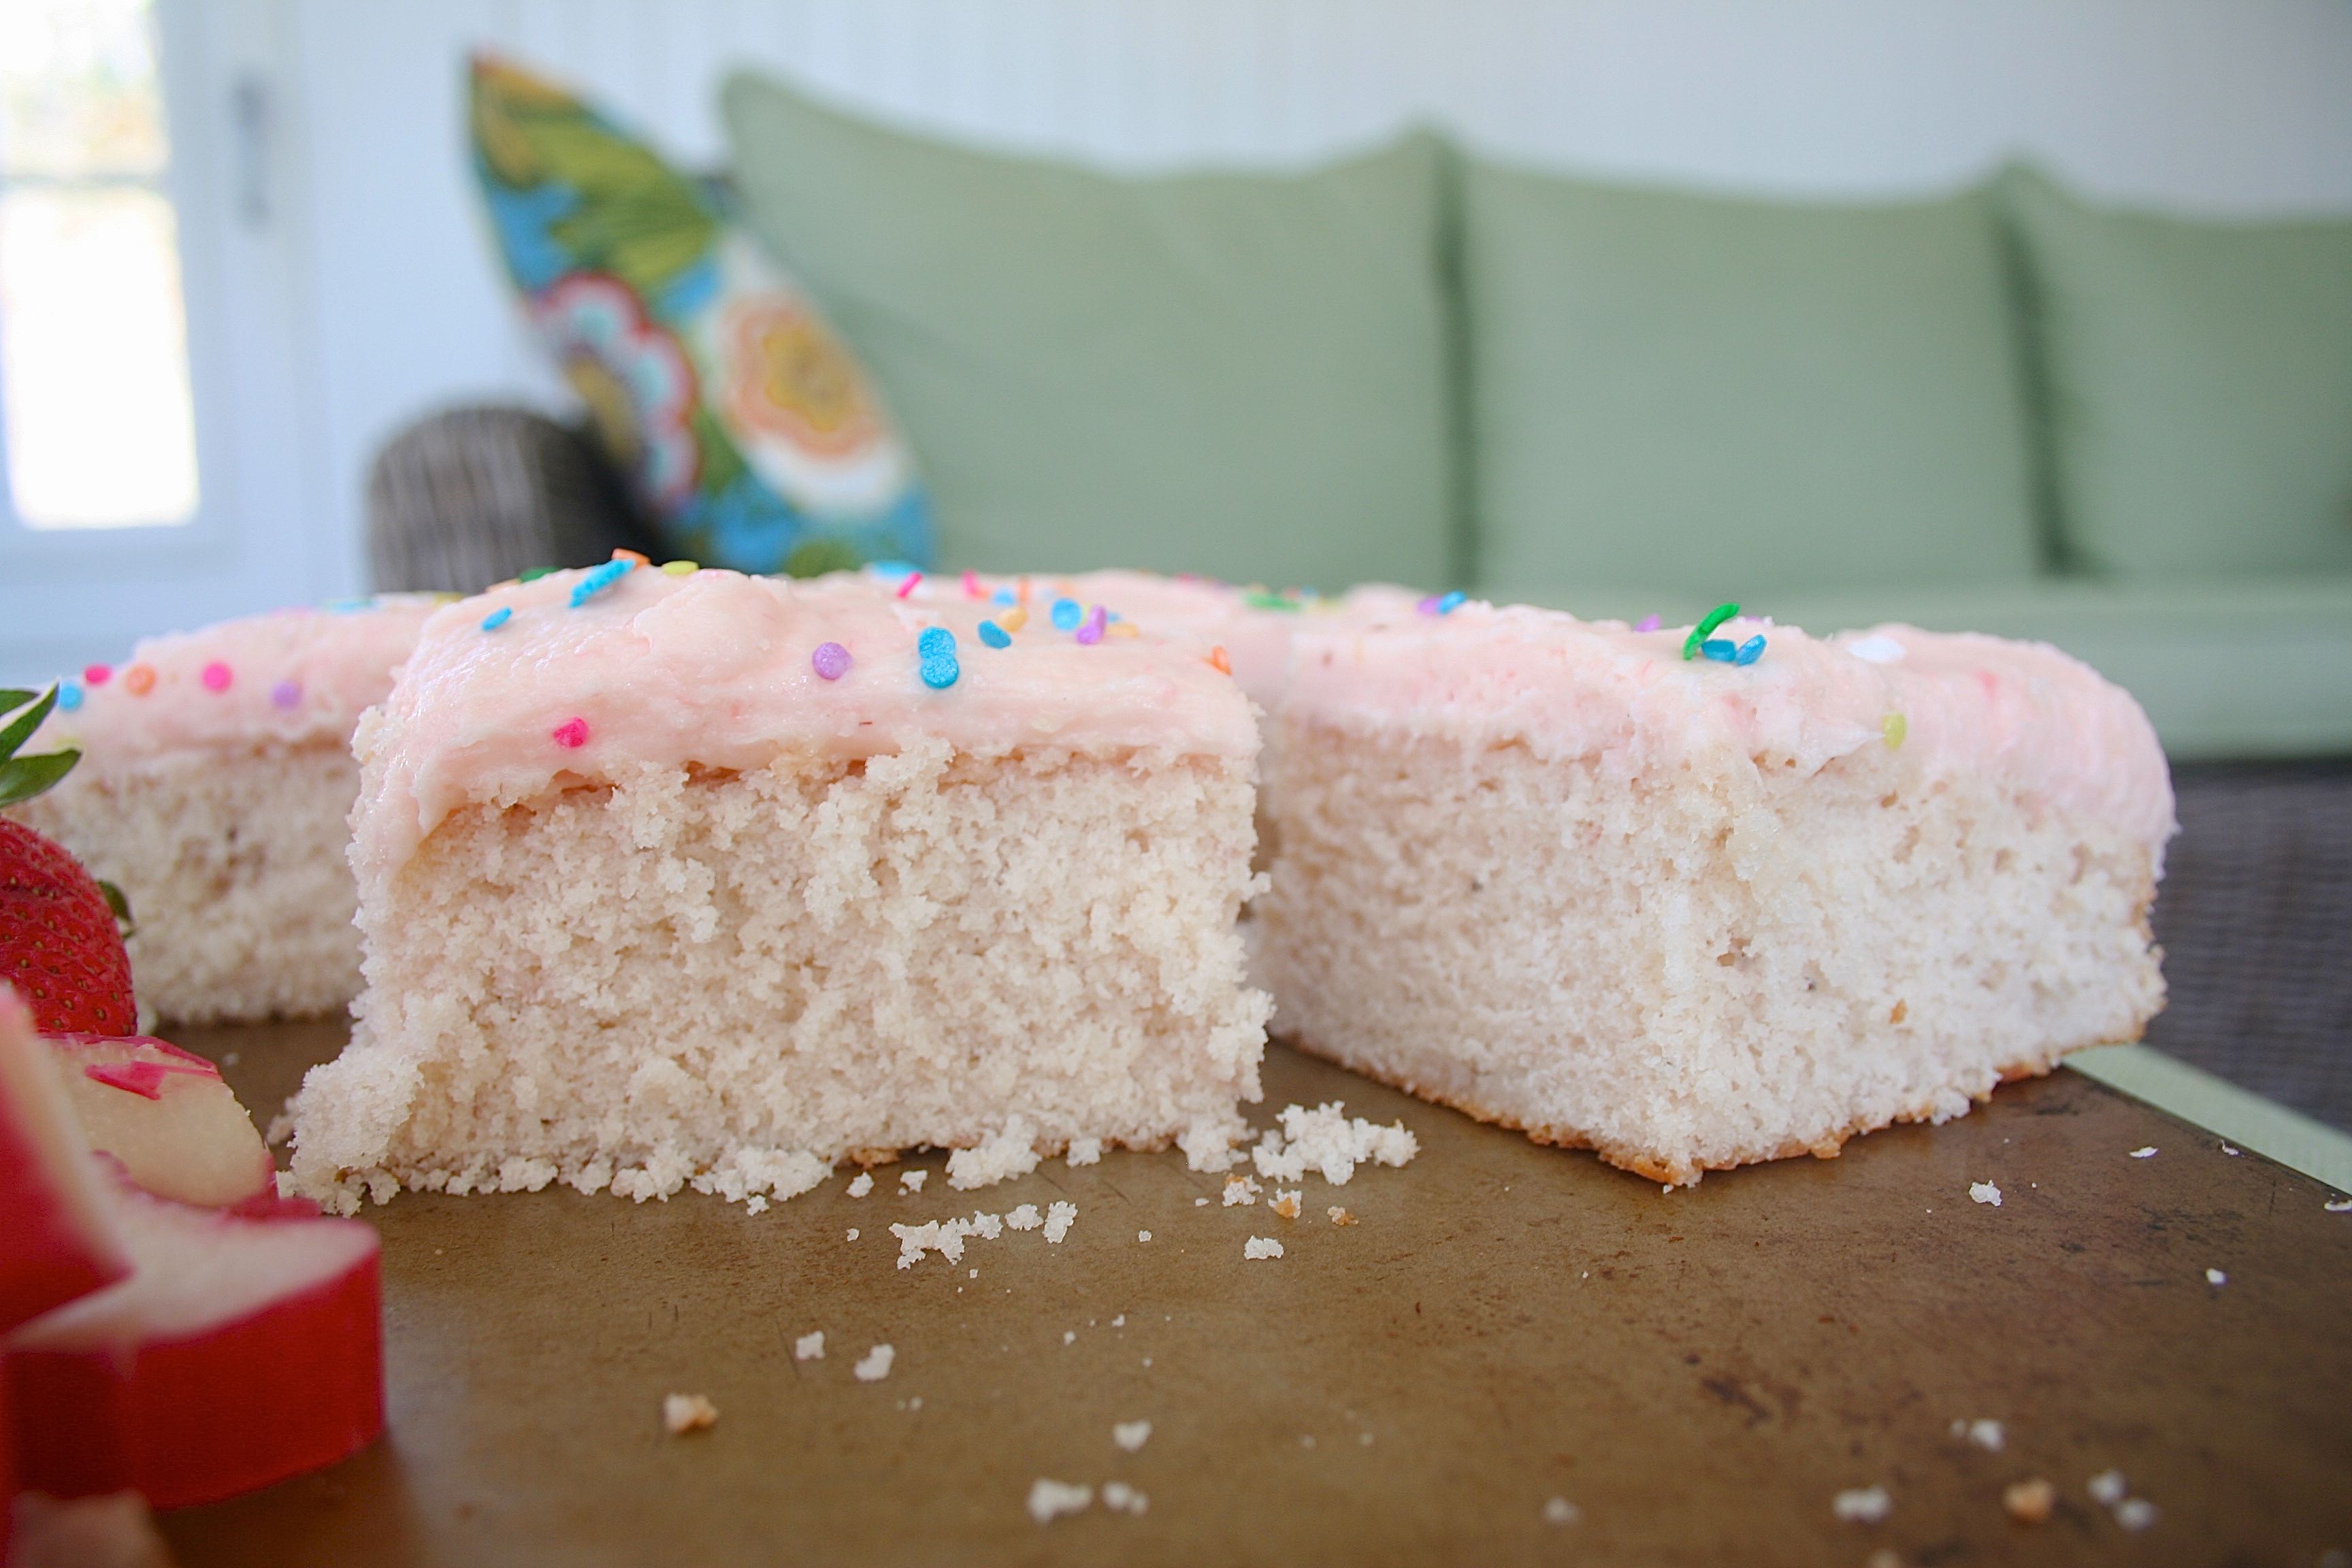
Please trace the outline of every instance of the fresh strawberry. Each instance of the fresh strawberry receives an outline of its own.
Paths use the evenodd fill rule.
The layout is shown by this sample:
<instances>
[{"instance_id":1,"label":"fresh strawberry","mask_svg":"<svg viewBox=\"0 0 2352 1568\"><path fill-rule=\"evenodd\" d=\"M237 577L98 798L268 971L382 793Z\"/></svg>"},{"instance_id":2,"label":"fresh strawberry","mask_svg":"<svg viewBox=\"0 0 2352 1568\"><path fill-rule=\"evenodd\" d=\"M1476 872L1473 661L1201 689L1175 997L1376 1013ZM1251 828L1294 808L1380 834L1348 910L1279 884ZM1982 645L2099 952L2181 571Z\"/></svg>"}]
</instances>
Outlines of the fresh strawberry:
<instances>
[{"instance_id":1,"label":"fresh strawberry","mask_svg":"<svg viewBox=\"0 0 2352 1568\"><path fill-rule=\"evenodd\" d=\"M84 1033L114 1036L136 1032L136 1009L129 961L109 892L58 845L12 819L0 818L0 980L13 984L33 1009L36 1027L45 1034ZM16 753L55 706L55 689L35 700L32 692L0 689L0 715L26 709L0 731L0 808L40 794L61 778L79 757L74 750L19 757Z\"/></svg>"}]
</instances>

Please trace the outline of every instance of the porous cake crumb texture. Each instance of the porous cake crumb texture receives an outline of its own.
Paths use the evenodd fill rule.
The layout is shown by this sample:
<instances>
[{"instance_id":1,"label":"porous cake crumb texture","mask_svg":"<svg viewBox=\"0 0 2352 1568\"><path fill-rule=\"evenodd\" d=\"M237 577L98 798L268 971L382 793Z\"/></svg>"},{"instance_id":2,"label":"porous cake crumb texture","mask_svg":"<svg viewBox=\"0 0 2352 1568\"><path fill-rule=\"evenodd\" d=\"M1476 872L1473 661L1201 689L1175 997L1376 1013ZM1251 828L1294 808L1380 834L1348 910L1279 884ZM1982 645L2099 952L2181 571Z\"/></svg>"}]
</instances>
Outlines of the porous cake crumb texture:
<instances>
[{"instance_id":1,"label":"porous cake crumb texture","mask_svg":"<svg viewBox=\"0 0 2352 1568\"><path fill-rule=\"evenodd\" d=\"M467 806L444 820L409 858L361 881L367 977L352 1047L310 1075L296 1106L296 1173L302 1190L350 1209L361 1191L504 1189L512 1160L585 1190L665 1198L688 1184L727 1196L804 1191L851 1152L934 1145L966 1150L950 1168L960 1187L1012 1174L1076 1141L1225 1150L1243 1131L1235 1100L1255 1099L1268 998L1246 987L1234 912L1250 890L1251 763L1244 758L1044 753L982 760L921 740L899 754L717 774L644 767L618 782L511 806Z\"/></svg>"},{"instance_id":2,"label":"porous cake crumb texture","mask_svg":"<svg viewBox=\"0 0 2352 1568\"><path fill-rule=\"evenodd\" d=\"M1790 758L1693 749L1675 766L1630 769L1614 753L1539 760L1528 747L1378 731L1297 717L1287 721L1276 791L1283 851L1256 918L1282 1033L1358 1070L1670 1183L1695 1182L1704 1171L1807 1152L1830 1155L1851 1135L1903 1120L1948 1120L2010 1077L2042 1072L2076 1046L2136 1038L2163 995L2147 921L2157 870L2148 845L2124 826L2038 800L1984 775L1926 776L1875 743L1810 768Z\"/></svg>"},{"instance_id":3,"label":"porous cake crumb texture","mask_svg":"<svg viewBox=\"0 0 2352 1568\"><path fill-rule=\"evenodd\" d=\"M169 1024L203 1024L341 1013L360 988L360 938L351 923L356 899L346 855L349 815L359 786L359 767L341 742L322 742L236 750L175 751L102 768L87 762L56 789L12 810L11 815L66 847L97 876L121 887L132 909L135 928L127 942L139 1002Z\"/></svg>"}]
</instances>

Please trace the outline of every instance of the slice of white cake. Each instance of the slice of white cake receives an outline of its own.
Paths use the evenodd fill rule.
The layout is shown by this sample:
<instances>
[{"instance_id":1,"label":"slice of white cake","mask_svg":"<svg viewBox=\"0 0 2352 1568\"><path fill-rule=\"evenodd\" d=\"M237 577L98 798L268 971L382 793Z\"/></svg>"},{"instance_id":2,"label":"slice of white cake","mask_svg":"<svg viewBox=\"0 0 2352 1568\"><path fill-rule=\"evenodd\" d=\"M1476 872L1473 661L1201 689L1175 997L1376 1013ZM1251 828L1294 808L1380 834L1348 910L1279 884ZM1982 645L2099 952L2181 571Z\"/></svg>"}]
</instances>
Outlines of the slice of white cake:
<instances>
[{"instance_id":1,"label":"slice of white cake","mask_svg":"<svg viewBox=\"0 0 2352 1568\"><path fill-rule=\"evenodd\" d=\"M79 748L82 759L56 788L13 811L124 891L135 919L128 948L141 1006L171 1023L198 1024L339 1013L357 992L359 951L346 825L359 780L349 741L361 712L383 698L437 600L430 595L394 595L324 608L280 611L140 642L122 667L93 666L60 686L58 704L41 734L42 744Z\"/></svg>"},{"instance_id":2,"label":"slice of white cake","mask_svg":"<svg viewBox=\"0 0 2352 1568\"><path fill-rule=\"evenodd\" d=\"M1255 1099L1268 999L1246 986L1235 910L1253 890L1251 809L1257 737L1247 699L1192 642L1057 626L1041 613L1011 633L959 584L767 580L716 571L677 574L620 564L494 589L436 617L388 701L358 731L363 785L352 822L366 981L352 1047L309 1077L296 1107L295 1178L305 1192L348 1206L359 1191L532 1189L555 1179L644 1199L693 1185L731 1197L804 1189L837 1159L923 1145L981 1150L959 1169L1003 1175L1074 1142L1182 1147L1213 1164L1243 1130L1237 1101Z\"/></svg>"},{"instance_id":3,"label":"slice of white cake","mask_svg":"<svg viewBox=\"0 0 2352 1568\"><path fill-rule=\"evenodd\" d=\"M2043 1072L2072 1047L2136 1038L2164 994L2147 919L2173 819L2168 768L2147 721L2126 694L2050 647L1891 627L1824 640L1759 622L1732 622L1708 638L1714 657L1685 658L1687 636L1471 603L1453 612L1300 634L1292 660L1273 797L1280 849L1257 914L1279 1035L1387 1082L1671 1184L1695 1183L1705 1170L1805 1152L1832 1156L1847 1137L1899 1121L1952 1118L2006 1078Z\"/></svg>"}]
</instances>

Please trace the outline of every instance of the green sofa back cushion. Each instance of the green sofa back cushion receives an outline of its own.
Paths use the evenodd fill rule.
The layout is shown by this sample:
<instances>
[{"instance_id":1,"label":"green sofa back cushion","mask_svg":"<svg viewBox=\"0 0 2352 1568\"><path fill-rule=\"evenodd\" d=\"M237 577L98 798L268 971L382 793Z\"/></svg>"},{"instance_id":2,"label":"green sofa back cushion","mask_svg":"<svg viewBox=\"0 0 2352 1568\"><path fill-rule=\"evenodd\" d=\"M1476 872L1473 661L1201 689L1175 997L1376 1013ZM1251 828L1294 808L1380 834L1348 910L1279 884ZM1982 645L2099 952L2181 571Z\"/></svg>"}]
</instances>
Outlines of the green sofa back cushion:
<instances>
[{"instance_id":1,"label":"green sofa back cushion","mask_svg":"<svg viewBox=\"0 0 2352 1568\"><path fill-rule=\"evenodd\" d=\"M2352 569L2352 221L2216 223L2090 208L2031 170L2011 169L2000 186L2025 264L2049 426L2061 527L2070 561L2095 572L2132 580Z\"/></svg>"},{"instance_id":2,"label":"green sofa back cushion","mask_svg":"<svg viewBox=\"0 0 2352 1568\"><path fill-rule=\"evenodd\" d=\"M1747 200L1610 185L1526 172L1468 157L1463 172L1462 262L1466 299L1478 579L1558 589L1592 584L1679 587L1719 596L1911 582L1979 583L2026 579L2040 563L2023 379L1990 199L1979 194L1898 205L1836 205Z\"/></svg>"},{"instance_id":3,"label":"green sofa back cushion","mask_svg":"<svg viewBox=\"0 0 2352 1568\"><path fill-rule=\"evenodd\" d=\"M1127 179L1054 162L989 154L887 130L823 108L771 80L738 73L722 91L737 179L753 229L810 287L877 374L932 484L941 564L1007 570L1076 570L1110 565L1204 573L1239 581L1335 588L1364 578L1441 584L1454 569L1445 296L1441 280L1443 149L1418 134L1379 153L1303 174L1207 174Z\"/></svg>"}]
</instances>

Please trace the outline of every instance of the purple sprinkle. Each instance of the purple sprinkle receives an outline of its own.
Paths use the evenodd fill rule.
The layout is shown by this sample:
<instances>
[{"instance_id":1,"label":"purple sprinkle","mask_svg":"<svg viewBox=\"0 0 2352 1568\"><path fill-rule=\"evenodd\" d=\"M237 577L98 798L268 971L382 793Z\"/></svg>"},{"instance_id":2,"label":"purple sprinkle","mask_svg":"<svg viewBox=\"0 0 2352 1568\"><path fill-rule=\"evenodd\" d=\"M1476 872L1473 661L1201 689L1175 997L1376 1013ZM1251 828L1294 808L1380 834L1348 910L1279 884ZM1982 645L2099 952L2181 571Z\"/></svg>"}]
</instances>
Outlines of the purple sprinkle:
<instances>
[{"instance_id":1,"label":"purple sprinkle","mask_svg":"<svg viewBox=\"0 0 2352 1568\"><path fill-rule=\"evenodd\" d=\"M302 697L302 687L297 680L286 679L276 684L270 693L272 701L276 707L281 710L291 710L299 705Z\"/></svg>"},{"instance_id":2,"label":"purple sprinkle","mask_svg":"<svg viewBox=\"0 0 2352 1568\"><path fill-rule=\"evenodd\" d=\"M839 679L851 668L852 658L847 649L837 642L828 641L819 646L814 652L812 658L813 668L821 678L829 681Z\"/></svg>"},{"instance_id":3,"label":"purple sprinkle","mask_svg":"<svg viewBox=\"0 0 2352 1568\"><path fill-rule=\"evenodd\" d=\"M1662 623L1661 616L1655 613L1643 616L1636 625L1634 630L1638 633L1651 633L1660 629Z\"/></svg>"},{"instance_id":4,"label":"purple sprinkle","mask_svg":"<svg viewBox=\"0 0 2352 1568\"><path fill-rule=\"evenodd\" d=\"M1423 598L1417 602L1416 610L1423 615L1434 616L1443 613L1441 609L1442 595L1433 595Z\"/></svg>"},{"instance_id":5,"label":"purple sprinkle","mask_svg":"<svg viewBox=\"0 0 2352 1568\"><path fill-rule=\"evenodd\" d=\"M1096 605L1084 624L1074 633L1074 639L1079 644L1091 646L1099 642L1104 635L1107 620L1106 606Z\"/></svg>"}]
</instances>

